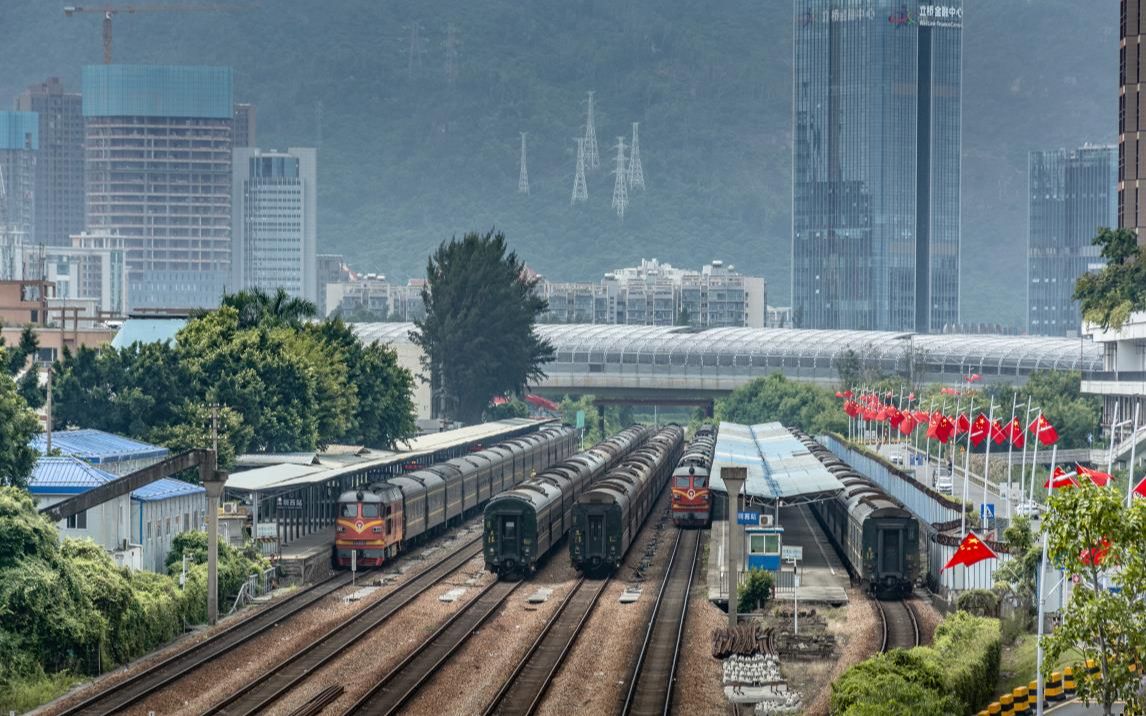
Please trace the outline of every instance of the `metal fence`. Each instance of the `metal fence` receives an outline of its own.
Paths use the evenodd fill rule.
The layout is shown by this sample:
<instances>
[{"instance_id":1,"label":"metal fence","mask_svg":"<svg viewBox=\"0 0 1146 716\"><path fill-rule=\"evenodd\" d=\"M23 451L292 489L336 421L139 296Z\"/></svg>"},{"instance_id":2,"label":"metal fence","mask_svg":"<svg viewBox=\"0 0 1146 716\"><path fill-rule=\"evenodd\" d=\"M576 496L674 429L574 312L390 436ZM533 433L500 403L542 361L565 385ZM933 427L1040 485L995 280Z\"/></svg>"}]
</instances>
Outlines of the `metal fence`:
<instances>
[{"instance_id":1,"label":"metal fence","mask_svg":"<svg viewBox=\"0 0 1146 716\"><path fill-rule=\"evenodd\" d=\"M251 574L241 587L229 613L234 613L238 608L267 595L276 587L275 573L277 569L273 567L254 574Z\"/></svg>"}]
</instances>

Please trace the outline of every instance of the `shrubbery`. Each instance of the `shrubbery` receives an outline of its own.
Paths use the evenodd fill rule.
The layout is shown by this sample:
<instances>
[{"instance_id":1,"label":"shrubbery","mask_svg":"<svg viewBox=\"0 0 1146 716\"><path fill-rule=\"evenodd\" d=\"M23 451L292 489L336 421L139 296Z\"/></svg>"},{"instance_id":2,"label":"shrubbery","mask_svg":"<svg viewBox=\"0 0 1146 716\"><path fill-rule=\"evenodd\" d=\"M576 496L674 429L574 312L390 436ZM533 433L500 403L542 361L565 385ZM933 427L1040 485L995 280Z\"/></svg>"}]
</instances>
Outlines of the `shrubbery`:
<instances>
[{"instance_id":1,"label":"shrubbery","mask_svg":"<svg viewBox=\"0 0 1146 716\"><path fill-rule=\"evenodd\" d=\"M95 674L148 652L182 633L187 624L206 621L206 565L195 563L184 591L171 576L119 568L105 550L90 540L64 540L61 544L55 526L37 512L29 495L20 489L0 487L0 712L27 709L59 693L72 680L69 674ZM265 560L254 558L220 544L220 598L233 597L247 575L265 566ZM205 563L206 534L186 533L177 537L177 546L202 544L202 551L192 550Z\"/></svg>"},{"instance_id":2,"label":"shrubbery","mask_svg":"<svg viewBox=\"0 0 1146 716\"><path fill-rule=\"evenodd\" d=\"M737 609L739 613L747 613L763 607L772 598L774 591L774 578L771 571L760 569L752 569L745 583L738 588Z\"/></svg>"},{"instance_id":3,"label":"shrubbery","mask_svg":"<svg viewBox=\"0 0 1146 716\"><path fill-rule=\"evenodd\" d=\"M857 664L843 674L832 686L831 713L843 716L866 716L870 714L910 714L914 716L942 715L971 712L974 707L989 701L997 681L1001 654L1001 641L998 621L960 611L948 617L937 629L932 646L890 651Z\"/></svg>"}]
</instances>

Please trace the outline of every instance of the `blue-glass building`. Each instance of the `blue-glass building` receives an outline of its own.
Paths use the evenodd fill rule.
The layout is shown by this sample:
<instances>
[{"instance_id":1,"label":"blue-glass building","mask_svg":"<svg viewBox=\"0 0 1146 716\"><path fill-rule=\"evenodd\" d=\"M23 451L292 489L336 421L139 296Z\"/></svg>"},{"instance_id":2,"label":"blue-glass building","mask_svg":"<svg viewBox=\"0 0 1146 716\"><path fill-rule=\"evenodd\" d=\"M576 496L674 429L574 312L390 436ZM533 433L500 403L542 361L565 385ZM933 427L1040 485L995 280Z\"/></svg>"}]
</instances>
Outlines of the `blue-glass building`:
<instances>
[{"instance_id":1,"label":"blue-glass building","mask_svg":"<svg viewBox=\"0 0 1146 716\"><path fill-rule=\"evenodd\" d=\"M1091 243L1099 228L1115 226L1117 221L1117 147L1112 146L1087 146L1070 151L1063 149L1030 152L1029 156L1028 319L1029 332L1038 335L1077 335L1082 324L1079 303L1073 299L1073 289L1078 277L1103 265L1098 248Z\"/></svg>"},{"instance_id":2,"label":"blue-glass building","mask_svg":"<svg viewBox=\"0 0 1146 716\"><path fill-rule=\"evenodd\" d=\"M0 111L0 176L4 190L0 195L0 280L21 278L15 247L19 243L32 241L35 229L36 164L39 152L39 115L35 112L13 111Z\"/></svg>"},{"instance_id":3,"label":"blue-glass building","mask_svg":"<svg viewBox=\"0 0 1146 716\"><path fill-rule=\"evenodd\" d=\"M799 327L937 332L959 320L959 283L962 0L949 0L940 5L896 0L796 0L794 22L793 270L793 322Z\"/></svg>"},{"instance_id":4,"label":"blue-glass building","mask_svg":"<svg viewBox=\"0 0 1146 716\"><path fill-rule=\"evenodd\" d=\"M86 128L85 156L86 220L90 243L102 241L108 248L121 248L126 252L128 271L128 303L131 308L192 308L217 306L228 283L231 261L231 198L233 87L231 68L196 66L97 65L83 68L83 110Z\"/></svg>"}]
</instances>

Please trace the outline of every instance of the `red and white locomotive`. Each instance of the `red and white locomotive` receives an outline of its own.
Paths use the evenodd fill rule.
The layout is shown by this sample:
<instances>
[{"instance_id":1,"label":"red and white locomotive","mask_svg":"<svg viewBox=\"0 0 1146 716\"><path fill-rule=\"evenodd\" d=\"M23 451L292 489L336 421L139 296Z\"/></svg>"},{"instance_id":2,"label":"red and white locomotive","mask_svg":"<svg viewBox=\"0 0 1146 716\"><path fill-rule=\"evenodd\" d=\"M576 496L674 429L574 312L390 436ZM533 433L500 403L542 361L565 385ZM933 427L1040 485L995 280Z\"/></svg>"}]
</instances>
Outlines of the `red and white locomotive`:
<instances>
[{"instance_id":1,"label":"red and white locomotive","mask_svg":"<svg viewBox=\"0 0 1146 716\"><path fill-rule=\"evenodd\" d=\"M698 428L673 473L671 482L672 500L671 510L674 524L680 527L710 527L712 516L712 500L709 482L709 473L713 457L716 439L716 428L712 425L706 424Z\"/></svg>"}]
</instances>

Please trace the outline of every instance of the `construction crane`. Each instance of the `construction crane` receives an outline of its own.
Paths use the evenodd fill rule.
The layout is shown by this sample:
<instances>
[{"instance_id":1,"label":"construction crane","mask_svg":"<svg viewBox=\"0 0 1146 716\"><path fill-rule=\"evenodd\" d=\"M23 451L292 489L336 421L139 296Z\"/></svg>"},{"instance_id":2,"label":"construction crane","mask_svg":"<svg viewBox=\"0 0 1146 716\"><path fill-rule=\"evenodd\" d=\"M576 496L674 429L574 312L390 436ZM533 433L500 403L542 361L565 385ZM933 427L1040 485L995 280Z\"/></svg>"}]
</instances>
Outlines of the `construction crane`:
<instances>
[{"instance_id":1,"label":"construction crane","mask_svg":"<svg viewBox=\"0 0 1146 716\"><path fill-rule=\"evenodd\" d=\"M105 5L101 6L64 6L64 14L69 17L75 14L84 13L96 13L103 14L102 31L104 64L110 64L112 60L112 19L114 15L123 13L130 14L149 12L162 12L231 11L240 9L234 6L220 5Z\"/></svg>"}]
</instances>

